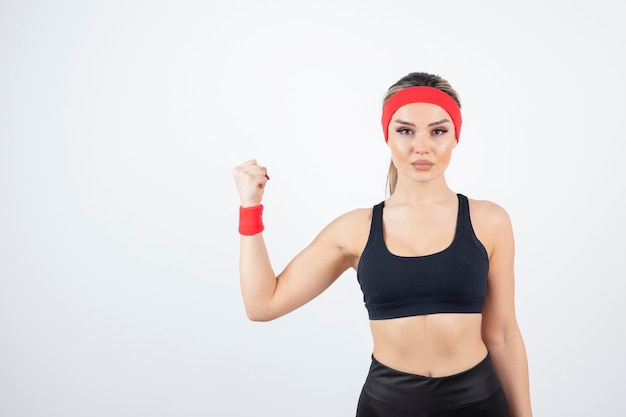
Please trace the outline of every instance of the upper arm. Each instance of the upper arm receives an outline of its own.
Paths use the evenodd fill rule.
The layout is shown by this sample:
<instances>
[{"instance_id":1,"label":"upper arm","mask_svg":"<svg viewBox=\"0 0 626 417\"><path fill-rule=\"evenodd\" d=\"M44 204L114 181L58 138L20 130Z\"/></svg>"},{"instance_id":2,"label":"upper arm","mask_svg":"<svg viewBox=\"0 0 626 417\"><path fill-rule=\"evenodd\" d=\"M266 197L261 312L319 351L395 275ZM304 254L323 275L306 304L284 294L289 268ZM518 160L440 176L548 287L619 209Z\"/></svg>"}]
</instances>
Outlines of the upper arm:
<instances>
[{"instance_id":1,"label":"upper arm","mask_svg":"<svg viewBox=\"0 0 626 417\"><path fill-rule=\"evenodd\" d=\"M492 203L480 201L477 219L479 238L484 243L489 255L489 269L487 283L487 292L483 308L482 331L482 337L487 345L500 344L515 336L519 331L516 320L514 298L515 287L514 278L514 256L515 248L513 232L510 217L503 208Z\"/></svg>"},{"instance_id":2,"label":"upper arm","mask_svg":"<svg viewBox=\"0 0 626 417\"><path fill-rule=\"evenodd\" d=\"M336 219L323 229L315 239L289 263L277 277L276 288L269 307L273 318L279 317L302 306L323 292L344 272L355 263L355 259L360 255L358 247L364 246L369 229L365 230L368 225L367 219L367 210L360 209L348 213Z\"/></svg>"}]
</instances>

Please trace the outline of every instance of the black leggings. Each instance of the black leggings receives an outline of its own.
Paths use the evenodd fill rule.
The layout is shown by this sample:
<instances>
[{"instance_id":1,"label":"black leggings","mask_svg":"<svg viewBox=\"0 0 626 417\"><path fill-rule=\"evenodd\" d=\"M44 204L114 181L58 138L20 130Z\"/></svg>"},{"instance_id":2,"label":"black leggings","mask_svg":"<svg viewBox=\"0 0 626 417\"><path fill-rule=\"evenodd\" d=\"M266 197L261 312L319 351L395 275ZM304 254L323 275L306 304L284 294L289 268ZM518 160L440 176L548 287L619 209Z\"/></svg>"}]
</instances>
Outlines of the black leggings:
<instances>
[{"instance_id":1,"label":"black leggings","mask_svg":"<svg viewBox=\"0 0 626 417\"><path fill-rule=\"evenodd\" d=\"M507 402L499 382L493 370L489 354L483 361L469 370L450 376L433 378L401 372L385 366L372 357L372 362L368 376L361 393L357 409L356 417L510 417Z\"/></svg>"}]
</instances>

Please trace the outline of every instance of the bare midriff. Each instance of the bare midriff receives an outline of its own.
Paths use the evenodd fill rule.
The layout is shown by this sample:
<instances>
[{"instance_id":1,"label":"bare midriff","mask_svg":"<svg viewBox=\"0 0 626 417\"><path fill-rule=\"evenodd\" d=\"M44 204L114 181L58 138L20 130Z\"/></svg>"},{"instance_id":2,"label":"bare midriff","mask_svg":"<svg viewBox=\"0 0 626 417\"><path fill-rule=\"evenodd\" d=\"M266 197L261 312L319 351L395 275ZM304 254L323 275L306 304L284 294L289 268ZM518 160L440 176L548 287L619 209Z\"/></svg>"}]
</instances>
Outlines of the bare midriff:
<instances>
[{"instance_id":1,"label":"bare midriff","mask_svg":"<svg viewBox=\"0 0 626 417\"><path fill-rule=\"evenodd\" d=\"M456 374L471 368L481 362L487 356L487 349L481 337L481 314L455 314L434 314L383 320L371 320L370 325L374 342L373 356L381 363L398 371L430 377L440 377Z\"/></svg>"}]
</instances>

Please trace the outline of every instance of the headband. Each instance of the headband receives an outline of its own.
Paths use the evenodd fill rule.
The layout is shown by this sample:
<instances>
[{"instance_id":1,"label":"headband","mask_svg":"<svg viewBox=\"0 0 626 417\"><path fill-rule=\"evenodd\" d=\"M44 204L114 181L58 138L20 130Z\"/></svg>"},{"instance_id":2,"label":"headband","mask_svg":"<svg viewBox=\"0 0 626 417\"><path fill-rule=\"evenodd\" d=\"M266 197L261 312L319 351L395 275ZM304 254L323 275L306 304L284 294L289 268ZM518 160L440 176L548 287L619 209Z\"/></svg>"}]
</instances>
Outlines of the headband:
<instances>
[{"instance_id":1,"label":"headband","mask_svg":"<svg viewBox=\"0 0 626 417\"><path fill-rule=\"evenodd\" d=\"M382 124L385 140L388 141L388 131L392 116L399 108L407 104L423 102L437 105L445 110L450 116L455 129L455 136L458 143L462 121L460 108L456 101L448 94L436 88L424 86L417 86L403 89L392 95L383 106L382 120Z\"/></svg>"}]
</instances>

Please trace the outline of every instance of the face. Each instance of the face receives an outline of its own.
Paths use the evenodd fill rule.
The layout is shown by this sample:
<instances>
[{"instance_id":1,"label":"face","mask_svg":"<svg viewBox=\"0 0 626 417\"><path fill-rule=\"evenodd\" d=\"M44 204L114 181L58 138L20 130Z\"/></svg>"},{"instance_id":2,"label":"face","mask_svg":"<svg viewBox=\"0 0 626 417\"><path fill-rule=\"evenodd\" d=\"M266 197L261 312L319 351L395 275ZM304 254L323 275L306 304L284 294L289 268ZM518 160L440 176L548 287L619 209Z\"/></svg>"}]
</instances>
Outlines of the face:
<instances>
[{"instance_id":1,"label":"face","mask_svg":"<svg viewBox=\"0 0 626 417\"><path fill-rule=\"evenodd\" d=\"M401 107L393 114L389 127L388 142L391 152L392 160L398 171L398 177L420 182L431 181L438 178L443 178L443 173L449 164L453 148L456 146L455 131L451 118L447 112L437 105L426 103L412 103Z\"/></svg>"}]
</instances>

